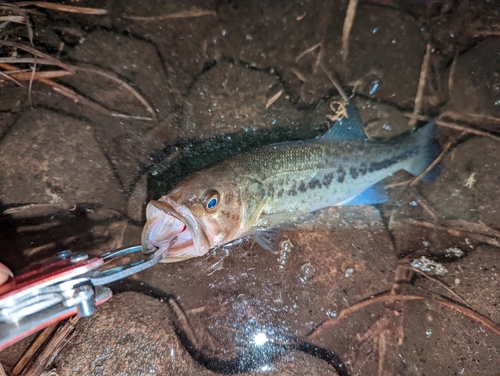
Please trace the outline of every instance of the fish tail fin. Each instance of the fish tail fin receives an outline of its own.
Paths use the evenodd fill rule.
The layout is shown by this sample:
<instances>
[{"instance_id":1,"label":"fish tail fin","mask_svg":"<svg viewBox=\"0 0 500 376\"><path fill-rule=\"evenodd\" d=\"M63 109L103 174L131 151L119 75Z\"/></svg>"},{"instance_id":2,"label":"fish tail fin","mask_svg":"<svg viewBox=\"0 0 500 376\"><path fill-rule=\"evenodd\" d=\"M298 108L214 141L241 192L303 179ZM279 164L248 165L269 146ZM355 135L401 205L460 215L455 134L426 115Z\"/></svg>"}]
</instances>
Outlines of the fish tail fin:
<instances>
[{"instance_id":1,"label":"fish tail fin","mask_svg":"<svg viewBox=\"0 0 500 376\"><path fill-rule=\"evenodd\" d=\"M417 145L419 151L413 159L411 159L409 166L405 170L416 176L417 176L424 172L440 154L440 148L437 139L437 129L436 120L433 120L415 132L412 136L414 138L413 145ZM428 171L422 179L425 182L430 182L435 181L440 174L441 170L441 163L439 163L429 171Z\"/></svg>"}]
</instances>

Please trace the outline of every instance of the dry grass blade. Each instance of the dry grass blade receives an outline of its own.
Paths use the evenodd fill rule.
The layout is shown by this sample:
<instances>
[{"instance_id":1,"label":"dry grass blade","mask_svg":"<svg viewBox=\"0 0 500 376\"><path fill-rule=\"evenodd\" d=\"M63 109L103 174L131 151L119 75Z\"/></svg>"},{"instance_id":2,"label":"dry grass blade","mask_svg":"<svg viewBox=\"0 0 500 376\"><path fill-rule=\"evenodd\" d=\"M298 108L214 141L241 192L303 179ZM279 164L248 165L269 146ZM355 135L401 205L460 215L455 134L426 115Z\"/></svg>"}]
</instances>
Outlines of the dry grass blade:
<instances>
[{"instance_id":1,"label":"dry grass blade","mask_svg":"<svg viewBox=\"0 0 500 376\"><path fill-rule=\"evenodd\" d=\"M138 16L123 15L122 17L128 19L139 21L157 21L169 19L190 18L200 17L207 16L216 16L217 12L213 11L205 10L195 8L190 10L180 12L148 17Z\"/></svg>"},{"instance_id":2,"label":"dry grass blade","mask_svg":"<svg viewBox=\"0 0 500 376\"><path fill-rule=\"evenodd\" d=\"M284 90L283 89L279 91L268 100L265 107L266 110L279 99L282 94Z\"/></svg>"},{"instance_id":3,"label":"dry grass blade","mask_svg":"<svg viewBox=\"0 0 500 376\"><path fill-rule=\"evenodd\" d=\"M38 72L33 76L40 82L50 86L57 92L69 98L78 103L81 103L92 108L100 113L114 117L127 118L140 120L153 121L151 120L157 121L156 117L152 108L148 104L143 97L130 86L112 74L93 69L91 70L95 73L98 73L119 83L130 91L137 98L144 104L147 109L153 116L152 118L139 116L130 115L109 110L103 106L84 97L78 94L72 90L43 76L46 72ZM0 63L0 68L3 68L8 71L13 71L17 70L17 67L4 63ZM60 77L66 75L62 73L48 73L49 77L52 74ZM73 69L77 69L76 67L72 67ZM68 72L68 75L73 73ZM78 68L82 70L86 69Z\"/></svg>"},{"instance_id":4,"label":"dry grass blade","mask_svg":"<svg viewBox=\"0 0 500 376\"><path fill-rule=\"evenodd\" d=\"M84 97L78 94L72 90L62 85L48 79L40 79L39 81L52 87L54 91L55 91L77 102L92 108L100 113L110 116L115 117L128 118L140 120L146 120L150 121L153 120L152 118L137 116L130 115L111 111L103 106Z\"/></svg>"},{"instance_id":5,"label":"dry grass blade","mask_svg":"<svg viewBox=\"0 0 500 376\"><path fill-rule=\"evenodd\" d=\"M295 61L297 62L304 56L309 53L310 53L316 49L321 46L321 43L318 43L314 45L313 46L308 48L302 52L296 57Z\"/></svg>"},{"instance_id":6,"label":"dry grass blade","mask_svg":"<svg viewBox=\"0 0 500 376\"><path fill-rule=\"evenodd\" d=\"M478 130L468 127L460 125L455 123L447 122L442 120L438 120L437 123L440 126L462 131L469 133L493 139L493 140L500 141L500 137L498 136L493 135L487 132Z\"/></svg>"},{"instance_id":7,"label":"dry grass blade","mask_svg":"<svg viewBox=\"0 0 500 376\"><path fill-rule=\"evenodd\" d=\"M59 11L71 13L93 15L104 15L108 13L107 10L98 8L83 7L67 5L59 4L48 2L30 1L25 2L20 2L15 5L20 6L34 6L46 9L56 10Z\"/></svg>"},{"instance_id":8,"label":"dry grass blade","mask_svg":"<svg viewBox=\"0 0 500 376\"><path fill-rule=\"evenodd\" d=\"M12 207L7 209L0 214L5 215L16 215L19 213L23 213L19 217L25 218L40 215L44 215L52 213L55 211L68 209L72 206L66 203L62 203L60 204L31 204L19 206ZM47 209L50 213L45 213Z\"/></svg>"},{"instance_id":9,"label":"dry grass blade","mask_svg":"<svg viewBox=\"0 0 500 376\"><path fill-rule=\"evenodd\" d=\"M94 73L100 75L109 79L117 83L123 87L131 93L134 97L140 101L140 102L152 116L152 120L157 121L156 113L143 96L138 93L135 89L125 82L116 76L108 72L105 72L101 70L93 68L78 68L79 70ZM112 116L118 116L117 114Z\"/></svg>"},{"instance_id":10,"label":"dry grass blade","mask_svg":"<svg viewBox=\"0 0 500 376\"><path fill-rule=\"evenodd\" d=\"M45 79L56 78L72 75L73 73L67 71L59 70L57 71L44 71L32 73L33 72L11 73L8 74L9 76L16 79L20 81L37 80Z\"/></svg>"},{"instance_id":11,"label":"dry grass blade","mask_svg":"<svg viewBox=\"0 0 500 376\"><path fill-rule=\"evenodd\" d=\"M34 48L18 43L7 41L0 41L0 46L4 46L16 48L23 50L34 55L39 58L43 59L57 66L70 72L75 73L76 67L71 66L64 63L54 58L47 54L43 53L39 51Z\"/></svg>"},{"instance_id":12,"label":"dry grass blade","mask_svg":"<svg viewBox=\"0 0 500 376\"><path fill-rule=\"evenodd\" d=\"M19 23L23 24L26 23L26 17L24 16L19 16L10 15L6 16L0 16L0 22L8 22Z\"/></svg>"},{"instance_id":13,"label":"dry grass blade","mask_svg":"<svg viewBox=\"0 0 500 376\"><path fill-rule=\"evenodd\" d=\"M450 140L445 146L439 155L423 172L410 183L411 187L415 186L421 179L439 163L442 159L450 147L451 147L452 143Z\"/></svg>"},{"instance_id":14,"label":"dry grass blade","mask_svg":"<svg viewBox=\"0 0 500 376\"><path fill-rule=\"evenodd\" d=\"M356 13L358 2L360 0L350 0L349 2L344 21L342 35L342 48L344 52L343 57L343 61L345 64L349 51L349 39L351 31L354 21Z\"/></svg>"},{"instance_id":15,"label":"dry grass blade","mask_svg":"<svg viewBox=\"0 0 500 376\"><path fill-rule=\"evenodd\" d=\"M291 72L295 74L299 80L303 82L307 82L307 79L299 70L292 67L291 69L290 67Z\"/></svg>"},{"instance_id":16,"label":"dry grass blade","mask_svg":"<svg viewBox=\"0 0 500 376\"><path fill-rule=\"evenodd\" d=\"M7 57L1 57L0 59L0 63L17 64L30 64L34 63L35 58L27 58ZM54 64L43 59L37 59L37 64L42 65L54 65Z\"/></svg>"},{"instance_id":17,"label":"dry grass blade","mask_svg":"<svg viewBox=\"0 0 500 376\"><path fill-rule=\"evenodd\" d=\"M417 121L416 115L419 113L422 105L423 96L427 80L430 58L431 51L431 47L429 43L427 43L426 50L423 60L420 73L418 86L417 91L414 102L414 108L413 113L414 117L410 118L409 123L409 127L414 127Z\"/></svg>"},{"instance_id":18,"label":"dry grass blade","mask_svg":"<svg viewBox=\"0 0 500 376\"><path fill-rule=\"evenodd\" d=\"M470 231L466 231L460 228L446 227L448 226L438 225L425 221L420 221L413 219L401 219L402 223L407 223L418 226L432 229L444 231L453 236L462 237L467 237L477 241L491 245L500 248L500 240L493 237L487 236L476 232Z\"/></svg>"},{"instance_id":19,"label":"dry grass blade","mask_svg":"<svg viewBox=\"0 0 500 376\"><path fill-rule=\"evenodd\" d=\"M9 80L14 82L15 83L19 86L24 88L26 87L19 82L19 81L5 73L1 71L0 72L0 76L4 77ZM3 81L1 80L0 80L1 83Z\"/></svg>"}]
</instances>

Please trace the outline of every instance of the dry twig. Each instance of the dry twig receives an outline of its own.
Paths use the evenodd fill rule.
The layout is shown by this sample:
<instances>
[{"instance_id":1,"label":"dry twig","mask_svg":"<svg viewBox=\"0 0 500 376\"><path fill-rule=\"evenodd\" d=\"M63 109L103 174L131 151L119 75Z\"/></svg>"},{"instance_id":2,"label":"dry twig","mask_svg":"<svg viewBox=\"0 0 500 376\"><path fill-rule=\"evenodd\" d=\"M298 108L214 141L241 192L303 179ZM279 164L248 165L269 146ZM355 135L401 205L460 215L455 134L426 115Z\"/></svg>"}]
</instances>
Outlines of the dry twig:
<instances>
[{"instance_id":1,"label":"dry twig","mask_svg":"<svg viewBox=\"0 0 500 376\"><path fill-rule=\"evenodd\" d=\"M389 294L386 294L372 298L366 299L352 305L344 309L339 313L337 317L332 318L325 321L321 324L309 334L306 336L307 340L310 340L322 333L325 330L338 324L342 320L349 315L375 303L388 302L393 302L399 300L423 300L424 298L420 296L406 295L393 295Z\"/></svg>"},{"instance_id":2,"label":"dry twig","mask_svg":"<svg viewBox=\"0 0 500 376\"><path fill-rule=\"evenodd\" d=\"M417 199L417 201L422 208L435 220L433 221L437 221L438 219L436 215L429 207L424 201L422 198Z\"/></svg>"},{"instance_id":3,"label":"dry twig","mask_svg":"<svg viewBox=\"0 0 500 376\"><path fill-rule=\"evenodd\" d=\"M21 357L17 362L12 371L12 376L16 376L20 375L33 359L36 355L39 350L54 333L58 325L58 323L49 326L43 330L29 346Z\"/></svg>"},{"instance_id":4,"label":"dry twig","mask_svg":"<svg viewBox=\"0 0 500 376\"><path fill-rule=\"evenodd\" d=\"M23 50L35 56L53 64L54 65L73 73L76 73L77 68L64 63L58 60L47 54L43 53L39 51L34 48L18 43L8 41L0 40L0 46L6 46L15 48Z\"/></svg>"},{"instance_id":5,"label":"dry twig","mask_svg":"<svg viewBox=\"0 0 500 376\"><path fill-rule=\"evenodd\" d=\"M453 227L469 232L476 232L481 234L490 236L500 238L500 231L497 230L489 226L482 222L476 223L471 222L459 219L460 220L449 220L444 223L448 226Z\"/></svg>"},{"instance_id":6,"label":"dry twig","mask_svg":"<svg viewBox=\"0 0 500 376\"><path fill-rule=\"evenodd\" d=\"M307 82L307 79L299 70L292 67L292 68L289 69L297 76L297 78L303 82Z\"/></svg>"},{"instance_id":7,"label":"dry twig","mask_svg":"<svg viewBox=\"0 0 500 376\"><path fill-rule=\"evenodd\" d=\"M25 86L23 85L17 80L10 76L4 72L0 71L0 76L2 76L8 80L12 81L19 86L25 88Z\"/></svg>"},{"instance_id":8,"label":"dry twig","mask_svg":"<svg viewBox=\"0 0 500 376\"><path fill-rule=\"evenodd\" d=\"M188 339L195 347L199 347L199 342L192 326L189 320L184 312L175 299L171 298L167 300L174 314L177 319L178 325L181 327L178 329L182 329L188 338Z\"/></svg>"},{"instance_id":9,"label":"dry twig","mask_svg":"<svg viewBox=\"0 0 500 376\"><path fill-rule=\"evenodd\" d=\"M490 138L496 141L500 141L500 137L495 135L493 135L487 132L478 130L457 124L441 120L437 120L437 124L440 126L462 131L473 134L481 136Z\"/></svg>"},{"instance_id":10,"label":"dry twig","mask_svg":"<svg viewBox=\"0 0 500 376\"><path fill-rule=\"evenodd\" d=\"M109 79L119 84L132 94L146 109L151 115L153 120L157 122L157 118L155 112L144 97L132 87L128 84L110 72L106 72L95 68L77 68L82 71L86 71L100 75ZM117 114L112 116L118 116ZM125 115L128 116L130 115ZM142 118L145 119L147 118ZM152 119L147 119L150 120Z\"/></svg>"},{"instance_id":11,"label":"dry twig","mask_svg":"<svg viewBox=\"0 0 500 376\"><path fill-rule=\"evenodd\" d=\"M337 317L326 320L310 333L306 338L309 340L321 334L325 330L338 324L343 319L349 315L361 309L376 303L400 301L421 300L427 300L432 301L449 308L479 323L492 331L496 334L500 335L500 326L491 320L485 317L473 310L462 306L457 303L455 304L439 299L431 297L429 298L417 295L393 295L389 292L379 296L361 301L342 310Z\"/></svg>"},{"instance_id":12,"label":"dry twig","mask_svg":"<svg viewBox=\"0 0 500 376\"><path fill-rule=\"evenodd\" d=\"M488 236L471 231L464 231L463 229L444 226L435 224L425 221L416 221L418 220L407 218L409 219L401 219L402 223L407 223L418 226L432 229L444 231L453 236L462 237L468 237L477 241L491 245L500 248L500 240L493 237Z\"/></svg>"},{"instance_id":13,"label":"dry twig","mask_svg":"<svg viewBox=\"0 0 500 376\"><path fill-rule=\"evenodd\" d=\"M157 21L169 19L190 18L200 17L205 16L216 16L218 12L208 10L204 10L196 8L189 10L180 12L148 17L123 15L122 17L128 19L139 21Z\"/></svg>"},{"instance_id":14,"label":"dry twig","mask_svg":"<svg viewBox=\"0 0 500 376\"><path fill-rule=\"evenodd\" d=\"M269 99L266 104L265 107L266 110L279 99L282 94L284 90L283 89L279 91L274 95L270 98Z\"/></svg>"},{"instance_id":15,"label":"dry twig","mask_svg":"<svg viewBox=\"0 0 500 376\"><path fill-rule=\"evenodd\" d=\"M17 73L13 72L3 73L9 76L20 81L26 81L57 78L64 77L64 76L73 75L73 73L64 70L50 71L40 71L36 72L32 69L31 72L19 72Z\"/></svg>"},{"instance_id":16,"label":"dry twig","mask_svg":"<svg viewBox=\"0 0 500 376\"><path fill-rule=\"evenodd\" d=\"M425 88L427 80L428 71L430 59L431 47L429 43L427 43L426 52L424 56L421 68L417 92L415 97L413 115L414 117L410 118L409 123L409 127L414 127L417 120L415 116L419 113L422 105L422 101Z\"/></svg>"},{"instance_id":17,"label":"dry twig","mask_svg":"<svg viewBox=\"0 0 500 376\"><path fill-rule=\"evenodd\" d=\"M454 120L466 122L470 122L472 118L474 122L484 123L490 122L494 124L500 124L500 118L482 114L478 114L469 112L458 112L451 110L447 110L439 117L448 117Z\"/></svg>"},{"instance_id":18,"label":"dry twig","mask_svg":"<svg viewBox=\"0 0 500 376\"><path fill-rule=\"evenodd\" d=\"M434 282L442 287L451 294L460 300L465 306L470 307L470 306L464 298L454 291L445 283L436 278L430 276L426 273L419 269L406 265L398 265L398 267L401 267L416 273Z\"/></svg>"},{"instance_id":19,"label":"dry twig","mask_svg":"<svg viewBox=\"0 0 500 376\"><path fill-rule=\"evenodd\" d=\"M452 143L453 142L449 141L448 142L435 160L417 177L413 180L410 184L411 187L416 185L421 179L439 163L442 159L450 147L451 147Z\"/></svg>"},{"instance_id":20,"label":"dry twig","mask_svg":"<svg viewBox=\"0 0 500 376\"><path fill-rule=\"evenodd\" d=\"M334 79L330 73L325 69L322 63L319 64L319 65L330 80L342 98L346 103L349 102L349 98L338 81Z\"/></svg>"},{"instance_id":21,"label":"dry twig","mask_svg":"<svg viewBox=\"0 0 500 376\"><path fill-rule=\"evenodd\" d=\"M27 6L34 6L42 8L60 11L65 12L80 14L97 15L103 15L107 14L107 10L103 9L95 8L83 7L67 5L60 4L48 2L34 1L28 1L24 2L20 2L15 4L20 7Z\"/></svg>"},{"instance_id":22,"label":"dry twig","mask_svg":"<svg viewBox=\"0 0 500 376\"><path fill-rule=\"evenodd\" d=\"M321 47L321 43L318 43L308 48L302 52L296 57L295 61L297 62L304 56L309 53L313 52L316 48Z\"/></svg>"},{"instance_id":23,"label":"dry twig","mask_svg":"<svg viewBox=\"0 0 500 376\"><path fill-rule=\"evenodd\" d=\"M346 60L349 52L349 39L354 20L356 13L358 2L358 0L350 0L348 6L345 17L343 27L342 38L343 60L344 64Z\"/></svg>"},{"instance_id":24,"label":"dry twig","mask_svg":"<svg viewBox=\"0 0 500 376\"><path fill-rule=\"evenodd\" d=\"M23 371L22 376L39 376L48 364L61 350L67 343L66 338L73 332L74 328L80 317L81 316L74 316L74 317L65 322L62 326L60 326L44 348L36 357L30 367Z\"/></svg>"},{"instance_id":25,"label":"dry twig","mask_svg":"<svg viewBox=\"0 0 500 376\"><path fill-rule=\"evenodd\" d=\"M0 362L0 376L7 376L7 373L6 373L4 368L2 364Z\"/></svg>"}]
</instances>

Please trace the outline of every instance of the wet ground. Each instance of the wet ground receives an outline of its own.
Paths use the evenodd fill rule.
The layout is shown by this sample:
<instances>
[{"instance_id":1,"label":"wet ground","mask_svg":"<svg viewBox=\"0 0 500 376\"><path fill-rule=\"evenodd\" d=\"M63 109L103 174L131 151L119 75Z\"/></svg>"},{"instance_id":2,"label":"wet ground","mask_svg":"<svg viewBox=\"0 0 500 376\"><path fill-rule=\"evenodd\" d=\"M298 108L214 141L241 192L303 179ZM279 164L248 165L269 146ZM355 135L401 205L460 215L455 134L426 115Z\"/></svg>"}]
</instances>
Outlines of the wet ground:
<instances>
[{"instance_id":1,"label":"wet ground","mask_svg":"<svg viewBox=\"0 0 500 376\"><path fill-rule=\"evenodd\" d=\"M287 240L276 254L263 250L250 238L212 250L206 256L175 264L158 265L112 288L118 294L91 318L80 320L71 339L48 367L59 375L204 375L242 371L236 364L256 363L244 374L267 373L275 375L337 374L331 364L318 358L318 352L290 350L276 353L257 345L263 333L271 340L288 336L305 340L339 356L353 375L499 375L500 338L486 323L500 323L498 274L500 262L500 161L500 16L497 4L486 2L432 2L380 1L359 3L346 50L341 37L348 2L208 2L114 1L81 3L107 9L108 15L85 15L38 9L31 16L35 48L80 69L55 81L77 94L70 99L40 80L34 80L29 98L26 80L23 88L0 76L0 181L2 261L14 270L67 248L96 254L139 242L146 202L165 193L186 175L228 155L274 142L316 137L329 128L330 102L340 99L332 80L338 80L357 106L369 137L387 138L413 129L408 116L413 112L420 81L424 82L418 113L423 120L440 115L440 144L450 146L443 159L441 176L433 183L396 186L412 177L404 172L390 178L390 201L385 205L325 209L299 230L285 233ZM30 45L25 25L0 27L1 39ZM1 364L10 372L29 340L0 353ZM21 50L0 46L2 57L32 57ZM448 298L470 309L459 312L437 302ZM426 300L398 301L386 299L388 295L426 296ZM378 303L360 307L355 303L377 295L386 296ZM168 303L172 296L183 311L184 322ZM190 346L175 328L189 331ZM481 135L455 129L459 126L485 132ZM421 73L426 52L429 57L423 78ZM331 325L312 332L327 319Z\"/></svg>"}]
</instances>

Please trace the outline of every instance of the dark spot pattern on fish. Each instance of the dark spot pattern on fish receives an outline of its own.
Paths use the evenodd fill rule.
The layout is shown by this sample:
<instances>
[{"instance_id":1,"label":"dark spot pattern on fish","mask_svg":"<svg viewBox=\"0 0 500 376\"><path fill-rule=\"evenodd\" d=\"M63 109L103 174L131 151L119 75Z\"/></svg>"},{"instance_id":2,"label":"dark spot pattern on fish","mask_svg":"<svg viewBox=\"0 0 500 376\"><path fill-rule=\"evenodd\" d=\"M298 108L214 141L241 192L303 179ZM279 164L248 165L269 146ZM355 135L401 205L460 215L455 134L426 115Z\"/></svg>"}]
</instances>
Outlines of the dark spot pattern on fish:
<instances>
[{"instance_id":1,"label":"dark spot pattern on fish","mask_svg":"<svg viewBox=\"0 0 500 376\"><path fill-rule=\"evenodd\" d=\"M325 174L322 181L323 186L327 187L328 188L333 180L334 176L333 172L328 172L330 173Z\"/></svg>"},{"instance_id":2,"label":"dark spot pattern on fish","mask_svg":"<svg viewBox=\"0 0 500 376\"><path fill-rule=\"evenodd\" d=\"M306 192L307 190L307 188L303 180L300 185L299 185L297 189L301 192Z\"/></svg>"},{"instance_id":3,"label":"dark spot pattern on fish","mask_svg":"<svg viewBox=\"0 0 500 376\"><path fill-rule=\"evenodd\" d=\"M296 183L295 181L292 187L288 192L288 195L291 196L296 196L298 194L296 188Z\"/></svg>"},{"instance_id":4,"label":"dark spot pattern on fish","mask_svg":"<svg viewBox=\"0 0 500 376\"><path fill-rule=\"evenodd\" d=\"M340 184L341 183L344 181L346 173L345 169L341 166L337 169L338 178L337 176L337 180Z\"/></svg>"},{"instance_id":5,"label":"dark spot pattern on fish","mask_svg":"<svg viewBox=\"0 0 500 376\"><path fill-rule=\"evenodd\" d=\"M353 179L358 179L356 178L360 175L359 174L356 168L354 167L350 167L349 172L349 173Z\"/></svg>"},{"instance_id":6,"label":"dark spot pattern on fish","mask_svg":"<svg viewBox=\"0 0 500 376\"><path fill-rule=\"evenodd\" d=\"M308 184L308 188L313 189L317 188L315 187L321 188L321 182L317 179L312 179Z\"/></svg>"},{"instance_id":7,"label":"dark spot pattern on fish","mask_svg":"<svg viewBox=\"0 0 500 376\"><path fill-rule=\"evenodd\" d=\"M275 192L275 189L273 184L270 184L268 187L268 192L267 194L269 197L273 197Z\"/></svg>"},{"instance_id":8,"label":"dark spot pattern on fish","mask_svg":"<svg viewBox=\"0 0 500 376\"><path fill-rule=\"evenodd\" d=\"M387 159L383 160L379 162L371 162L369 167L368 170L369 172L373 172L385 169L402 160L406 159L415 155L419 153L419 148L418 146L416 147L403 153L399 154Z\"/></svg>"},{"instance_id":9,"label":"dark spot pattern on fish","mask_svg":"<svg viewBox=\"0 0 500 376\"><path fill-rule=\"evenodd\" d=\"M363 176L366 174L367 170L367 166L365 162L363 162L362 164L361 162L359 169L358 168L359 173Z\"/></svg>"},{"instance_id":10,"label":"dark spot pattern on fish","mask_svg":"<svg viewBox=\"0 0 500 376\"><path fill-rule=\"evenodd\" d=\"M277 198L282 198L282 197L284 193L284 189L283 188L279 190L277 194Z\"/></svg>"}]
</instances>

